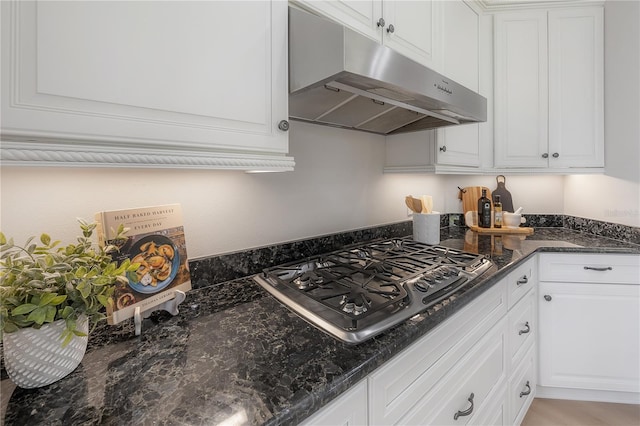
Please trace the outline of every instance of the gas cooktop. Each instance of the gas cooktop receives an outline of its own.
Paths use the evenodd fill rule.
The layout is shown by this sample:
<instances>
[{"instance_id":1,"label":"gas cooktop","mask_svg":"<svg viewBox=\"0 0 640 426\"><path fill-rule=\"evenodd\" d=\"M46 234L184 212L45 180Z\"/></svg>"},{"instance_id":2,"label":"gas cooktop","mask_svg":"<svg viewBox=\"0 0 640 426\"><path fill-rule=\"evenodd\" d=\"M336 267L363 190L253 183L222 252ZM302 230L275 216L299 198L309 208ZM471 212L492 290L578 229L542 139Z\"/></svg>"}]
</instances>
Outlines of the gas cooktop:
<instances>
[{"instance_id":1,"label":"gas cooktop","mask_svg":"<svg viewBox=\"0 0 640 426\"><path fill-rule=\"evenodd\" d=\"M491 262L483 256L441 246L424 244L406 238L381 240L349 247L329 253L266 269L262 273L255 276L254 280L290 309L315 326L338 339L351 344L361 343L419 313L449 297L490 268Z\"/></svg>"}]
</instances>

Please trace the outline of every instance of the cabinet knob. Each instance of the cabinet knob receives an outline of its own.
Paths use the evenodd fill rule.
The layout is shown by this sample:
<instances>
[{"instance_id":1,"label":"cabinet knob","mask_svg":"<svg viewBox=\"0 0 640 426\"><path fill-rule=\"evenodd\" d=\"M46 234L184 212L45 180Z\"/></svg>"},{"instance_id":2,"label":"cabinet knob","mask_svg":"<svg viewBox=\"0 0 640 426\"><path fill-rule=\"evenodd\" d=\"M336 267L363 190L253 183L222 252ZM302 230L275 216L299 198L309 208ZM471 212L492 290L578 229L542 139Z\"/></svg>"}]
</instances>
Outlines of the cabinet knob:
<instances>
[{"instance_id":1,"label":"cabinet knob","mask_svg":"<svg viewBox=\"0 0 640 426\"><path fill-rule=\"evenodd\" d=\"M377 26L380 27L384 27L385 25L386 24L384 19L382 18L380 18L377 22Z\"/></svg>"},{"instance_id":2,"label":"cabinet knob","mask_svg":"<svg viewBox=\"0 0 640 426\"><path fill-rule=\"evenodd\" d=\"M543 153L542 156L542 158L546 158L544 159L548 158L549 154L548 156L548 153Z\"/></svg>"},{"instance_id":3,"label":"cabinet knob","mask_svg":"<svg viewBox=\"0 0 640 426\"><path fill-rule=\"evenodd\" d=\"M281 120L278 124L278 129L279 129L283 131L288 131L290 126L288 121L286 120Z\"/></svg>"},{"instance_id":4,"label":"cabinet knob","mask_svg":"<svg viewBox=\"0 0 640 426\"><path fill-rule=\"evenodd\" d=\"M442 152L446 152L447 150L446 146L443 146L438 149Z\"/></svg>"},{"instance_id":5,"label":"cabinet knob","mask_svg":"<svg viewBox=\"0 0 640 426\"><path fill-rule=\"evenodd\" d=\"M390 33L394 33L395 29L393 25L394 24L390 24L387 29L387 32Z\"/></svg>"},{"instance_id":6,"label":"cabinet knob","mask_svg":"<svg viewBox=\"0 0 640 426\"><path fill-rule=\"evenodd\" d=\"M551 301L552 299L553 298L549 295L544 295L544 299L547 301Z\"/></svg>"},{"instance_id":7,"label":"cabinet knob","mask_svg":"<svg viewBox=\"0 0 640 426\"><path fill-rule=\"evenodd\" d=\"M525 274L524 276L516 281L516 285L520 285L527 284L528 282L528 278Z\"/></svg>"},{"instance_id":8,"label":"cabinet knob","mask_svg":"<svg viewBox=\"0 0 640 426\"><path fill-rule=\"evenodd\" d=\"M555 152L557 153L553 153L552 156L553 158L557 158L559 157L559 153Z\"/></svg>"},{"instance_id":9,"label":"cabinet knob","mask_svg":"<svg viewBox=\"0 0 640 426\"><path fill-rule=\"evenodd\" d=\"M521 398L530 394L531 392L530 382L528 380L525 385L527 389L527 390L520 393L520 398Z\"/></svg>"},{"instance_id":10,"label":"cabinet knob","mask_svg":"<svg viewBox=\"0 0 640 426\"><path fill-rule=\"evenodd\" d=\"M474 397L474 393L471 393L469 398L468 399L468 400L471 404L470 408L466 410L462 411L456 411L458 412L454 414L454 420L456 420L460 417L462 416L466 416L470 415L473 411L474 407L474 403L473 401Z\"/></svg>"}]
</instances>

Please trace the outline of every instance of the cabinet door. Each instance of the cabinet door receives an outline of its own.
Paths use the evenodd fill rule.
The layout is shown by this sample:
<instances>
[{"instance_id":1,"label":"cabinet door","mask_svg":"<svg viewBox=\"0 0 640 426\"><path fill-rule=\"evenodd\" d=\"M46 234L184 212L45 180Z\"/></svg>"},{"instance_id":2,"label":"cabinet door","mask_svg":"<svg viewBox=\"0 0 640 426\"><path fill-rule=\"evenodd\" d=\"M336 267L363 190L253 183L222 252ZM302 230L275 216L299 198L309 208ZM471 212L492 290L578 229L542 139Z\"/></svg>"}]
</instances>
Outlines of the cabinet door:
<instances>
[{"instance_id":1,"label":"cabinet door","mask_svg":"<svg viewBox=\"0 0 640 426\"><path fill-rule=\"evenodd\" d=\"M470 89L477 92L479 85L479 14L462 1L458 1L442 2L442 27L441 31L442 39L442 73L448 77ZM479 166L479 124L470 124L462 126L448 127L437 130L437 143L438 147L437 158L437 164L461 166Z\"/></svg>"},{"instance_id":2,"label":"cabinet door","mask_svg":"<svg viewBox=\"0 0 640 426\"><path fill-rule=\"evenodd\" d=\"M505 355L506 349L505 320L502 320L477 344L466 355L432 391L403 417L398 423L404 425L456 425L479 424L478 419L488 415L488 410L493 413L496 400L504 401L504 391L506 387L506 364Z\"/></svg>"},{"instance_id":3,"label":"cabinet door","mask_svg":"<svg viewBox=\"0 0 640 426\"><path fill-rule=\"evenodd\" d=\"M128 152L142 152L152 156L165 148L174 152L164 160L171 163L187 150L206 163L210 152L265 154L285 154L288 149L288 134L278 129L278 121L288 118L287 73L286 2L247 2L96 2L18 1L2 3L2 89L8 96L2 98L3 138L82 143L99 155L113 148L125 159Z\"/></svg>"},{"instance_id":4,"label":"cabinet door","mask_svg":"<svg viewBox=\"0 0 640 426\"><path fill-rule=\"evenodd\" d=\"M547 167L548 145L548 107L547 20L546 11L495 14L495 107L495 167Z\"/></svg>"},{"instance_id":5,"label":"cabinet door","mask_svg":"<svg viewBox=\"0 0 640 426\"><path fill-rule=\"evenodd\" d=\"M435 56L437 48L440 17L439 14L440 2L428 0L418 1L396 0L383 0L383 15L386 25L383 31L383 43L394 50L415 61L435 69L439 69Z\"/></svg>"},{"instance_id":6,"label":"cabinet door","mask_svg":"<svg viewBox=\"0 0 640 426\"><path fill-rule=\"evenodd\" d=\"M558 9L549 12L549 159L549 167L604 167L603 86L603 8Z\"/></svg>"},{"instance_id":7,"label":"cabinet door","mask_svg":"<svg viewBox=\"0 0 640 426\"><path fill-rule=\"evenodd\" d=\"M382 41L381 29L378 25L378 21L383 18L382 11L382 0L343 0L321 1L297 0L293 3L299 4L304 8L317 12L324 16L329 18L380 42Z\"/></svg>"},{"instance_id":8,"label":"cabinet door","mask_svg":"<svg viewBox=\"0 0 640 426\"><path fill-rule=\"evenodd\" d=\"M541 282L539 288L539 355L540 362L539 385L570 388L636 392L640 391L640 312L640 285L597 284L593 283L559 283Z\"/></svg>"}]
</instances>

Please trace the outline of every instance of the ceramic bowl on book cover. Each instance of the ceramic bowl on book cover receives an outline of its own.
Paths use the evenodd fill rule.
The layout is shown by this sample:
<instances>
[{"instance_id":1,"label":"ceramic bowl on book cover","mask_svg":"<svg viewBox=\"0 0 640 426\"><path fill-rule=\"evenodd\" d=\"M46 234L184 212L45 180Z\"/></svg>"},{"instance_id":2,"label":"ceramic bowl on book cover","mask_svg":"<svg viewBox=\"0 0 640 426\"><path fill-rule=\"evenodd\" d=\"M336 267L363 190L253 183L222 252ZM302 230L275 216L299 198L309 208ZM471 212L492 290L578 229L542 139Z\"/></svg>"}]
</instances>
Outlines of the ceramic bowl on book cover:
<instances>
[{"instance_id":1,"label":"ceramic bowl on book cover","mask_svg":"<svg viewBox=\"0 0 640 426\"><path fill-rule=\"evenodd\" d=\"M135 242L130 251L130 258L132 263L139 263L140 266L136 272L130 272L127 276L129 280L129 286L134 290L140 293L155 293L160 291L167 287L177 275L180 265L180 256L176 245L168 238L162 235L148 235Z\"/></svg>"}]
</instances>

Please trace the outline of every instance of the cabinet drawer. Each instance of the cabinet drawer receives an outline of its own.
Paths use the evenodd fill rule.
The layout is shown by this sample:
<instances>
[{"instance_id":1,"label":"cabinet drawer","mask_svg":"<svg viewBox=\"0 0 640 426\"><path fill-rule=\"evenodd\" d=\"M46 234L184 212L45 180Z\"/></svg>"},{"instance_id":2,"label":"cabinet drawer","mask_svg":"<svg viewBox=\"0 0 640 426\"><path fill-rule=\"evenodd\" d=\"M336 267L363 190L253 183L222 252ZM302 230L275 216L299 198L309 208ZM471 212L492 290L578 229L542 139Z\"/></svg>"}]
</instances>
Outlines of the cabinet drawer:
<instances>
[{"instance_id":1,"label":"cabinet drawer","mask_svg":"<svg viewBox=\"0 0 640 426\"><path fill-rule=\"evenodd\" d=\"M537 381L536 377L535 348L531 347L526 354L522 362L518 366L514 372L509 382L509 399L510 415L508 424L515 424L519 425L522 421L527 411L535 396L535 392Z\"/></svg>"},{"instance_id":2,"label":"cabinet drawer","mask_svg":"<svg viewBox=\"0 0 640 426\"><path fill-rule=\"evenodd\" d=\"M492 328L500 320L507 316L506 291L503 284L499 283L487 291L470 304L395 357L369 376L369 420L371 424L395 424L415 406L430 392L451 369L457 368L457 363L471 351L474 347Z\"/></svg>"},{"instance_id":3,"label":"cabinet drawer","mask_svg":"<svg viewBox=\"0 0 640 426\"><path fill-rule=\"evenodd\" d=\"M636 255L610 254L562 254L542 253L539 262L540 268L539 277L540 281L596 283L640 284L640 256Z\"/></svg>"},{"instance_id":4,"label":"cabinet drawer","mask_svg":"<svg viewBox=\"0 0 640 426\"><path fill-rule=\"evenodd\" d=\"M508 275L506 279L507 283L508 302L509 310L531 289L535 287L536 277L535 278L536 266L535 268L536 257L533 257L517 267L517 268Z\"/></svg>"},{"instance_id":5,"label":"cabinet drawer","mask_svg":"<svg viewBox=\"0 0 640 426\"><path fill-rule=\"evenodd\" d=\"M452 370L410 411L397 423L404 425L423 425L427 424L440 425L463 425L474 423L474 418L480 418L485 416L487 410L494 405L495 398L503 392L506 385L506 319L502 319L482 340L469 351L456 367Z\"/></svg>"},{"instance_id":6,"label":"cabinet drawer","mask_svg":"<svg viewBox=\"0 0 640 426\"><path fill-rule=\"evenodd\" d=\"M520 363L527 349L535 341L537 332L537 311L535 305L536 301L535 294L535 290L532 290L508 312L508 336L507 338L510 358L512 367Z\"/></svg>"}]
</instances>

